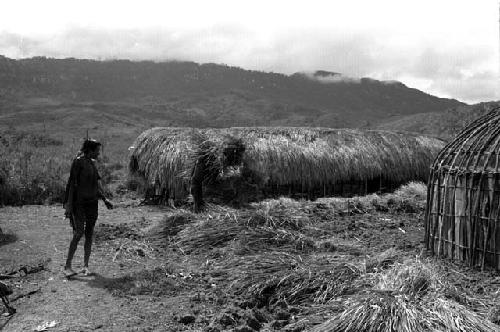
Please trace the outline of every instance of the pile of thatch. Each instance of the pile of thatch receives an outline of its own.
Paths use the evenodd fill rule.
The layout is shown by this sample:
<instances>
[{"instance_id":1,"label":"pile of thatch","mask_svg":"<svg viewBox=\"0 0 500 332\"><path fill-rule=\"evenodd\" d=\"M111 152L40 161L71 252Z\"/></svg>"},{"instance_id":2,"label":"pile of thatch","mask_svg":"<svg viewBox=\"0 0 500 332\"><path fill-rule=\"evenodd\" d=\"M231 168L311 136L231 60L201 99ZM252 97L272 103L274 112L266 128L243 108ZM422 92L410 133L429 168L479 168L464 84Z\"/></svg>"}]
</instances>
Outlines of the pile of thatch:
<instances>
[{"instance_id":1,"label":"pile of thatch","mask_svg":"<svg viewBox=\"0 0 500 332\"><path fill-rule=\"evenodd\" d=\"M475 332L500 331L500 327L492 323L458 303L444 297L445 287L438 271L429 264L418 261L412 261L397 265L377 277L378 281L372 288L349 299L344 305L346 309L325 322L310 330L314 332L353 332L357 331L386 332L398 331L409 332L440 331Z\"/></svg>"},{"instance_id":2,"label":"pile of thatch","mask_svg":"<svg viewBox=\"0 0 500 332\"><path fill-rule=\"evenodd\" d=\"M290 304L309 304L313 303L324 304L334 300L339 296L352 292L356 287L355 280L361 275L361 271L357 266L336 260L332 260L327 257L316 256L307 258L283 252L271 251L255 255L250 255L242 257L236 256L214 267L219 273L224 272L225 278L230 280L229 289L238 295L257 302L261 305L268 305L283 301Z\"/></svg>"},{"instance_id":3,"label":"pile of thatch","mask_svg":"<svg viewBox=\"0 0 500 332\"><path fill-rule=\"evenodd\" d=\"M218 182L212 192L219 193L227 189L232 191L228 196L238 194L244 181L248 182L265 196L301 193L309 197L362 193L379 190L383 187L393 187L412 180L426 180L429 166L437 153L445 145L441 140L413 134L382 131L367 131L348 129L302 128L236 128L195 130L186 128L153 128L140 135L133 145L130 170L134 174L140 174L157 194L164 194L177 200L187 197L189 190L189 178L196 160L203 160L207 164L206 184ZM230 177L230 166L239 166L234 174L242 181L233 182L229 189L222 186L221 181Z\"/></svg>"},{"instance_id":4,"label":"pile of thatch","mask_svg":"<svg viewBox=\"0 0 500 332\"><path fill-rule=\"evenodd\" d=\"M443 332L487 332L500 331L500 327L492 323L461 305L452 301L440 298L420 302L404 295L396 295L389 293L373 293L358 297L347 304L350 308L328 321L311 329L310 332L356 332L360 331L377 332L391 332L395 331L410 332L424 332L428 331Z\"/></svg>"},{"instance_id":5,"label":"pile of thatch","mask_svg":"<svg viewBox=\"0 0 500 332\"><path fill-rule=\"evenodd\" d=\"M221 208L221 211L213 212L205 218L188 225L176 235L176 243L184 252L205 251L216 248L226 247L232 244L232 248L239 254L254 252L264 250L268 248L278 248L304 252L315 248L315 241L298 230L305 225L294 218L282 218L275 213L268 215L261 208L253 208L241 211Z\"/></svg>"}]
</instances>

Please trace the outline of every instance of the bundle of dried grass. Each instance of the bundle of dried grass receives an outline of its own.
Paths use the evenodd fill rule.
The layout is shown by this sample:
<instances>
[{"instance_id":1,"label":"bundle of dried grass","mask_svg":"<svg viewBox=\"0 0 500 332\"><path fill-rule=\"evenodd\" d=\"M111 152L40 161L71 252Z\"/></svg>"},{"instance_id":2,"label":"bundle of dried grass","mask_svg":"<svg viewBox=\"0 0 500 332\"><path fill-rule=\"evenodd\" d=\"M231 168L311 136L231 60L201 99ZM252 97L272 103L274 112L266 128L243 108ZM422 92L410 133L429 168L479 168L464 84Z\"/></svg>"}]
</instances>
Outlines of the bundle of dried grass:
<instances>
[{"instance_id":1,"label":"bundle of dried grass","mask_svg":"<svg viewBox=\"0 0 500 332\"><path fill-rule=\"evenodd\" d=\"M374 286L374 290L389 291L415 297L421 297L425 295L429 292L435 292L439 291L445 287L441 282L440 273L437 269L430 264L417 260L413 260L411 261L406 261L402 263L398 263L390 269L386 271L378 276L378 283Z\"/></svg>"},{"instance_id":2,"label":"bundle of dried grass","mask_svg":"<svg viewBox=\"0 0 500 332\"><path fill-rule=\"evenodd\" d=\"M243 230L243 226L227 218L221 218L211 220L199 221L185 228L177 234L178 242L177 240L176 245L182 248L186 252L191 252L199 250L209 250L218 247L225 246L229 241L234 241Z\"/></svg>"},{"instance_id":3,"label":"bundle of dried grass","mask_svg":"<svg viewBox=\"0 0 500 332\"><path fill-rule=\"evenodd\" d=\"M319 332L349 332L360 331L383 332L401 331L406 332L443 331L441 332L456 331L464 332L469 331L475 332L500 331L500 328L460 304L450 300L438 297L446 287L442 282L440 272L430 264L416 260L397 264L391 269L375 277L374 281L375 285L372 289L347 301L344 311L325 322L315 327L310 331Z\"/></svg>"},{"instance_id":4,"label":"bundle of dried grass","mask_svg":"<svg viewBox=\"0 0 500 332\"><path fill-rule=\"evenodd\" d=\"M438 298L425 306L426 310L425 310L423 319L425 323L429 328L428 330L437 331L481 332L493 331L500 331L500 326L494 324L483 317L471 311L464 306L453 301Z\"/></svg>"},{"instance_id":5,"label":"bundle of dried grass","mask_svg":"<svg viewBox=\"0 0 500 332\"><path fill-rule=\"evenodd\" d=\"M244 252L259 251L271 247L283 249L287 248L291 251L296 251L306 252L314 250L316 248L314 240L307 236L299 232L270 227L246 227L237 237L239 246L248 250Z\"/></svg>"},{"instance_id":6,"label":"bundle of dried grass","mask_svg":"<svg viewBox=\"0 0 500 332\"><path fill-rule=\"evenodd\" d=\"M327 303L335 299L339 296L352 292L354 288L353 281L360 276L360 270L353 265L342 263L327 270L317 265L313 265L305 266L291 274L280 279L274 278L260 285L256 285L249 290L256 294L262 295L266 289L275 288L275 295L270 297L271 302L277 301L281 299L293 304L297 304L310 302L317 303Z\"/></svg>"},{"instance_id":7,"label":"bundle of dried grass","mask_svg":"<svg viewBox=\"0 0 500 332\"><path fill-rule=\"evenodd\" d=\"M357 332L361 331L368 332L420 332L429 331L424 329L419 321L422 317L418 309L414 304L409 302L402 296L396 296L386 293L377 293L355 298L356 299L346 304L347 309L333 318L311 329L310 332Z\"/></svg>"},{"instance_id":8,"label":"bundle of dried grass","mask_svg":"<svg viewBox=\"0 0 500 332\"><path fill-rule=\"evenodd\" d=\"M255 227L249 226L239 220L226 215L211 220L198 222L188 226L177 234L178 240L176 244L186 252L205 251L218 247L229 246L228 242L233 242L232 248L235 252L240 254L265 250L271 247L306 252L315 249L315 244L313 240L299 232L278 228L257 226Z\"/></svg>"},{"instance_id":9,"label":"bundle of dried grass","mask_svg":"<svg viewBox=\"0 0 500 332\"><path fill-rule=\"evenodd\" d=\"M283 197L279 199L267 200L257 203L253 203L242 218L247 220L246 224L250 226L262 226L276 228L282 228L294 230L299 230L311 223L308 212L304 211L304 206L298 201Z\"/></svg>"},{"instance_id":10,"label":"bundle of dried grass","mask_svg":"<svg viewBox=\"0 0 500 332\"><path fill-rule=\"evenodd\" d=\"M188 215L190 223L185 223L181 226L182 230L177 230L176 244L188 252L201 250L205 251L214 248L228 245L230 241L234 242L233 249L240 254L261 251L271 247L303 252L311 251L316 248L315 241L300 231L309 221L303 211L304 217L290 216L290 211L285 211L282 207L263 209L259 204L247 209L241 210L220 207L198 218L191 214ZM166 221L172 220L169 217Z\"/></svg>"},{"instance_id":11,"label":"bundle of dried grass","mask_svg":"<svg viewBox=\"0 0 500 332\"><path fill-rule=\"evenodd\" d=\"M428 331L443 332L487 332L500 331L500 327L492 323L461 305L449 300L428 298L418 301L413 298L402 295L397 295L386 293L372 293L355 299L346 304L347 309L324 323L312 328L310 332L357 332L361 331L374 332L391 332L395 331L410 332L424 332Z\"/></svg>"},{"instance_id":12,"label":"bundle of dried grass","mask_svg":"<svg viewBox=\"0 0 500 332\"><path fill-rule=\"evenodd\" d=\"M318 303L327 303L334 300L339 296L350 292L356 287L353 282L360 276L361 272L359 268L348 263L330 261L326 258L315 257L304 260L299 256L281 252L268 252L257 255L251 255L243 257L236 257L216 267L218 271L226 271L226 275L232 280L230 287L236 294L258 301L263 305L273 304L281 300L291 304Z\"/></svg>"}]
</instances>

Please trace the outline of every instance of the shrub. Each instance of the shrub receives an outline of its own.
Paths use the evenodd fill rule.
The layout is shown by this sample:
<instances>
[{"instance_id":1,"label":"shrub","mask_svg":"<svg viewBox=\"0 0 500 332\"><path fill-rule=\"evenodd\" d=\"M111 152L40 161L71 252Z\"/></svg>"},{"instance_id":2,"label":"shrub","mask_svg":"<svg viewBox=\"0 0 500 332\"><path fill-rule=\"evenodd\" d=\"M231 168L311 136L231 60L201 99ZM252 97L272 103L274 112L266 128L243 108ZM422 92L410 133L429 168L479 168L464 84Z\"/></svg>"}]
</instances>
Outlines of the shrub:
<instances>
[{"instance_id":1,"label":"shrub","mask_svg":"<svg viewBox=\"0 0 500 332\"><path fill-rule=\"evenodd\" d=\"M41 135L29 133L17 132L11 130L2 136L0 140L0 154L2 158L0 162L0 205L48 204L62 202L72 161L80 146L79 141L64 145L62 141L47 135ZM106 164L98 166L104 169L104 182L109 181L113 177L106 169Z\"/></svg>"},{"instance_id":2,"label":"shrub","mask_svg":"<svg viewBox=\"0 0 500 332\"><path fill-rule=\"evenodd\" d=\"M427 186L422 182L410 182L402 186L394 192L395 195L399 197L417 200L425 200L427 195Z\"/></svg>"}]
</instances>

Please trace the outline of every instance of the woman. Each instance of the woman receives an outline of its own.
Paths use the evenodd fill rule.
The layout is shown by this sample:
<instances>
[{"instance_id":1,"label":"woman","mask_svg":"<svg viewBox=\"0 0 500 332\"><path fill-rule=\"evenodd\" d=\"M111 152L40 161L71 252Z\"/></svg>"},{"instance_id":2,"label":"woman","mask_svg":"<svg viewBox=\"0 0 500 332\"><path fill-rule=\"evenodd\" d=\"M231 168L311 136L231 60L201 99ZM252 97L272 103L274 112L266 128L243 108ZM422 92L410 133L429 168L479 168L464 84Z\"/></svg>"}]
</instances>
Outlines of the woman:
<instances>
[{"instance_id":1,"label":"woman","mask_svg":"<svg viewBox=\"0 0 500 332\"><path fill-rule=\"evenodd\" d=\"M83 272L86 276L91 274L88 264L91 252L93 230L98 216L98 200L102 199L108 209L112 209L113 205L105 196L100 181L100 177L96 166L94 160L99 158L101 143L91 139L87 139L83 144L81 151L78 157L74 159L72 164L64 201L65 214L70 220L73 230L73 235L70 245L64 271L67 277L77 274L72 268L72 260L80 240L85 234L84 253L84 267Z\"/></svg>"}]
</instances>

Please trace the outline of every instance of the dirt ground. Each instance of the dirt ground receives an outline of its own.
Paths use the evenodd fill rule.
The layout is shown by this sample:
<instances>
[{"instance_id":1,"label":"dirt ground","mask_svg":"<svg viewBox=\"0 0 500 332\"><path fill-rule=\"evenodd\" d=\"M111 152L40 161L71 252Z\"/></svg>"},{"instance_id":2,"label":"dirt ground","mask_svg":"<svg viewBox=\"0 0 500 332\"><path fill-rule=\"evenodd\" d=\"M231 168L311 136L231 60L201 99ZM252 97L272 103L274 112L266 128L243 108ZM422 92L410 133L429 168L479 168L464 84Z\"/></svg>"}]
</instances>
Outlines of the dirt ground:
<instances>
[{"instance_id":1,"label":"dirt ground","mask_svg":"<svg viewBox=\"0 0 500 332\"><path fill-rule=\"evenodd\" d=\"M121 202L114 211L101 207L91 261L93 276L79 275L68 280L61 274L71 234L71 229L60 206L32 206L0 208L0 226L5 234L14 234L0 246L0 274L12 276L4 281L15 289L10 298L18 312L12 316L0 315L0 331L34 331L46 322L54 324L47 331L250 331L302 331L307 327L324 321L331 313L321 311L313 317L308 315L307 324L301 327L297 324L310 308L303 306L284 306L284 310L272 308L253 308L242 299L233 297L227 292L226 285L210 273L209 263L217 260L216 251L189 254L180 249L166 243L164 236L158 236L157 230L167 215L174 214L175 210L140 205L136 202ZM335 237L336 249L324 254L334 257L350 255L357 261L362 261L366 256L392 248L399 250L408 258L423 254L423 226L421 213L397 214L380 212L339 215L316 230L316 237L325 239ZM450 279L455 281L458 290L471 309L486 316L500 289L500 278L492 271L480 272L462 265L445 262L436 262L446 269ZM74 267L80 270L83 257L83 241L75 256ZM348 249L343 251L340 243L348 244Z\"/></svg>"},{"instance_id":2,"label":"dirt ground","mask_svg":"<svg viewBox=\"0 0 500 332\"><path fill-rule=\"evenodd\" d=\"M168 329L173 307L181 309L183 305L189 305L182 297L166 297L159 300L152 298L130 298L113 296L105 286L125 275L160 263L167 258L156 252L154 258L141 257L136 260L115 257L116 249L108 242L98 242L94 244L91 266L95 273L92 277L78 276L68 281L62 274L62 270L71 233L68 221L63 218L63 209L58 206L27 206L19 208L0 208L0 218L4 233L14 233L18 240L4 245L0 249L0 268L3 273L14 271L23 266L36 266L43 264L44 270L5 281L14 287L14 293L11 298L34 292L34 294L22 297L12 303L18 312L10 318L4 317L0 318L0 329L7 331L31 331L45 322L55 321L57 325L50 331L89 331L93 330L118 331ZM154 222L163 217L164 212L158 209L146 207L120 208L110 211L101 206L100 224L140 225ZM81 244L74 260L75 269L81 268L83 256Z\"/></svg>"}]
</instances>

